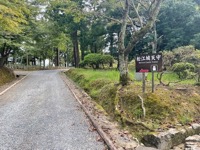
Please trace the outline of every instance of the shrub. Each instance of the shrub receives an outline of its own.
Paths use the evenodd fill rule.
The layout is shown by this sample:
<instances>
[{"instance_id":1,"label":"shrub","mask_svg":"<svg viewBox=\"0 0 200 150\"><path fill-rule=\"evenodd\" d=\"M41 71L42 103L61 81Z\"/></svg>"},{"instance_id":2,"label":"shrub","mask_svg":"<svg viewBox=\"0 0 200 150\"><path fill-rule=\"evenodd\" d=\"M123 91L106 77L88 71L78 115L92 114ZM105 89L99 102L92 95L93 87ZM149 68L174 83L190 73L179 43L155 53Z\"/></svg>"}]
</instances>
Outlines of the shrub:
<instances>
[{"instance_id":1,"label":"shrub","mask_svg":"<svg viewBox=\"0 0 200 150\"><path fill-rule=\"evenodd\" d=\"M79 67L82 68L83 68L87 65L85 61L81 61L79 64Z\"/></svg>"},{"instance_id":2,"label":"shrub","mask_svg":"<svg viewBox=\"0 0 200 150\"><path fill-rule=\"evenodd\" d=\"M172 71L173 71L178 75L179 79L185 79L192 75L193 74L195 70L195 66L193 64L189 63L185 63L181 62L182 63L175 63L172 67Z\"/></svg>"},{"instance_id":3,"label":"shrub","mask_svg":"<svg viewBox=\"0 0 200 150\"><path fill-rule=\"evenodd\" d=\"M101 64L104 69L104 65L107 64L111 67L114 60L114 58L110 55L109 55L94 54L94 53L92 54L88 54L87 57L86 55L83 61L79 64L80 66L81 67L90 66L94 69L99 69Z\"/></svg>"}]
</instances>

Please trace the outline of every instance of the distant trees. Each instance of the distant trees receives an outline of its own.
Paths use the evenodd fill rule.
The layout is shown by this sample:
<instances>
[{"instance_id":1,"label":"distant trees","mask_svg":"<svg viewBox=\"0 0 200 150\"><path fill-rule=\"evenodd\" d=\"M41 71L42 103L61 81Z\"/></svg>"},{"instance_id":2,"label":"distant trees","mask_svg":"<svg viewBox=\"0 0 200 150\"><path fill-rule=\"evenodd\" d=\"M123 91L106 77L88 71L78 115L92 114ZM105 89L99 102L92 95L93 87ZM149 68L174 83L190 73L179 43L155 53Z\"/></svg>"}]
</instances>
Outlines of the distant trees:
<instances>
[{"instance_id":1,"label":"distant trees","mask_svg":"<svg viewBox=\"0 0 200 150\"><path fill-rule=\"evenodd\" d=\"M65 34L70 37L71 40L73 45L73 58L75 67L78 67L79 65L80 60L79 49L79 41L78 36L81 25L81 23L84 18L84 13L82 13L83 6L82 5L82 0L78 0L74 1L68 0L61 1L53 0L48 5L46 13L47 13L49 19L56 23L58 28L57 27L57 31L63 32Z\"/></svg>"},{"instance_id":2,"label":"distant trees","mask_svg":"<svg viewBox=\"0 0 200 150\"><path fill-rule=\"evenodd\" d=\"M198 1L190 1L192 0L180 1L168 0L163 2L163 0L136 1L130 0L119 1L113 0L102 1L96 0L61 0L63 1L53 0L49 1L43 0L33 0L29 1L23 0L10 1L6 0L0 2L0 33L0 66L4 65L10 54L22 57L24 63L28 64L30 59L35 63L35 59L45 62L45 59L49 59L52 64L59 65L62 61L70 63L76 67L83 64L85 57L93 56L97 61L96 55L87 55L92 53L103 54L109 54L118 60L120 76L119 82L125 86L128 82L128 61L136 56L136 54L166 50L170 52L163 52L166 59L163 63L171 68L175 63L186 62L195 64L196 73L200 65L197 64L199 56L197 51L187 50L181 46L193 45L196 49L200 48L200 14ZM183 59L181 55L185 53L193 54ZM178 51L172 49L180 47Z\"/></svg>"},{"instance_id":3,"label":"distant trees","mask_svg":"<svg viewBox=\"0 0 200 150\"><path fill-rule=\"evenodd\" d=\"M200 30L199 26L200 22L200 11L196 8L198 8L198 4L191 0L181 1L168 0L163 3L163 4L161 8L160 13L158 17L157 28L157 32L158 36L162 36L161 40L159 44L159 49L162 50L171 50L178 47L182 46L186 46L191 44L195 46L195 48L200 48L199 43L199 36Z\"/></svg>"}]
</instances>

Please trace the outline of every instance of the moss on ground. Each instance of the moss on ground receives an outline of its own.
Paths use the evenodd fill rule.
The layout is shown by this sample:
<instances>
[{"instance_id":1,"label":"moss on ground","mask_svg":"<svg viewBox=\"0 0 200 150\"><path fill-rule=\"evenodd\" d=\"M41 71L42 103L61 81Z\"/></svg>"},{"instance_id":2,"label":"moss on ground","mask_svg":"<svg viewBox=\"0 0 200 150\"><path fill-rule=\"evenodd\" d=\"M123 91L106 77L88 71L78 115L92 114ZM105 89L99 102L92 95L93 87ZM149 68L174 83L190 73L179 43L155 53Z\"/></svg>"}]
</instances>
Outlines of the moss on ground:
<instances>
[{"instance_id":1,"label":"moss on ground","mask_svg":"<svg viewBox=\"0 0 200 150\"><path fill-rule=\"evenodd\" d=\"M1 86L11 81L15 78L15 76L12 70L9 69L4 67L0 67L0 86Z\"/></svg>"},{"instance_id":2,"label":"moss on ground","mask_svg":"<svg viewBox=\"0 0 200 150\"><path fill-rule=\"evenodd\" d=\"M121 86L111 79L109 78L99 78L95 75L96 79L92 78L92 74L88 75L84 73L84 70L79 70L73 69L65 73L77 83L100 105L112 118L116 120L124 127L129 129L136 136L140 139L144 135L150 132L163 131L169 128L178 126L183 125L181 126L187 125L193 122L200 122L200 86L184 85L183 84L171 87L161 86L157 86L155 92L153 93L150 92L148 81L147 82L147 93L143 94L141 85L137 82L133 82L126 86ZM142 102L140 96L143 99L146 112L146 116L144 118L144 112L142 108ZM97 74L97 72L94 73Z\"/></svg>"}]
</instances>

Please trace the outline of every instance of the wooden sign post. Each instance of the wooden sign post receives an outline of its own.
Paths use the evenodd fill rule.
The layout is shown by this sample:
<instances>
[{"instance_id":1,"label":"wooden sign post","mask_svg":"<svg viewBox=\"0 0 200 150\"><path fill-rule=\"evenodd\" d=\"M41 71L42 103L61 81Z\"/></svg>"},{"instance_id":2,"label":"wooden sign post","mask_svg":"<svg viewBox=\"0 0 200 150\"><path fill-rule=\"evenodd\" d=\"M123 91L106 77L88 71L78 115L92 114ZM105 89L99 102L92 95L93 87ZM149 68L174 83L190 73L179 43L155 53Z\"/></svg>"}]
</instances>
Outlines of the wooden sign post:
<instances>
[{"instance_id":1,"label":"wooden sign post","mask_svg":"<svg viewBox=\"0 0 200 150\"><path fill-rule=\"evenodd\" d=\"M145 73L149 72L149 70L147 69L142 69L141 68L140 73L142 73L142 79L143 83L142 88L143 93L147 92L146 91L146 80Z\"/></svg>"},{"instance_id":2,"label":"wooden sign post","mask_svg":"<svg viewBox=\"0 0 200 150\"><path fill-rule=\"evenodd\" d=\"M153 93L155 89L154 86L154 72L161 72L162 70L162 54L158 54L160 53L156 54L146 54L138 56L136 56L136 72L138 72L142 73L143 83L143 93L145 93L145 72L152 72L152 91Z\"/></svg>"}]
</instances>

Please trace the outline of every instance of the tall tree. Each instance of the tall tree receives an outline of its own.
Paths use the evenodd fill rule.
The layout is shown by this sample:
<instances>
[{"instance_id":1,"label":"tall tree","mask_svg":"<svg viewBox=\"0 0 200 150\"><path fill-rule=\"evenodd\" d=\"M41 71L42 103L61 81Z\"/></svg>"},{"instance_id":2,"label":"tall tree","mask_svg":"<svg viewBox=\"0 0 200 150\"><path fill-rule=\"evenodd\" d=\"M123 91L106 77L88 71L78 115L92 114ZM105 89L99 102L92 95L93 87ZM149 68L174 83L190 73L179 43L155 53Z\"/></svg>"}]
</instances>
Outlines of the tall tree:
<instances>
[{"instance_id":1,"label":"tall tree","mask_svg":"<svg viewBox=\"0 0 200 150\"><path fill-rule=\"evenodd\" d=\"M158 17L157 28L157 32L159 36L162 36L162 40L160 45L160 49L164 50L171 50L178 47L182 46L186 46L190 44L196 45L198 48L198 35L200 32L200 28L198 27L200 22L200 13L197 8L197 4L191 0L180 1L168 0L163 3L163 4L161 8L160 13Z\"/></svg>"},{"instance_id":2,"label":"tall tree","mask_svg":"<svg viewBox=\"0 0 200 150\"><path fill-rule=\"evenodd\" d=\"M28 16L29 12L26 1L22 0L23 1L18 0L12 1L4 0L6 1L0 1L0 67L4 65L10 53L14 51L14 49L18 48L19 47L19 43L20 35L23 31L27 23L27 19L26 17Z\"/></svg>"},{"instance_id":3,"label":"tall tree","mask_svg":"<svg viewBox=\"0 0 200 150\"><path fill-rule=\"evenodd\" d=\"M78 0L74 1L70 0L58 1L54 0L50 2L50 4L47 9L49 10L47 12L50 18L48 18L56 22L57 22L60 27L60 30L69 35L70 35L73 44L74 58L74 63L75 67L78 67L80 60L79 51L78 34L80 27L80 23L84 16L82 12L82 0Z\"/></svg>"},{"instance_id":4,"label":"tall tree","mask_svg":"<svg viewBox=\"0 0 200 150\"><path fill-rule=\"evenodd\" d=\"M137 43L139 41L146 35L153 26L156 20L156 18L159 12L162 1L163 0L159 0L139 1L126 0L124 1L123 10L123 15L121 27L118 44L119 50L119 63L120 79L120 83L123 85L127 85L128 81L128 56L129 54ZM130 33L130 38L126 45L125 43L125 38L127 34L127 27L131 28ZM130 18L134 15L134 18Z\"/></svg>"}]
</instances>

